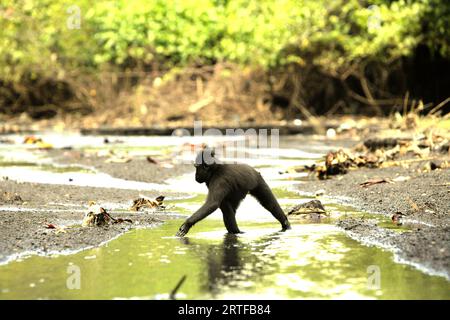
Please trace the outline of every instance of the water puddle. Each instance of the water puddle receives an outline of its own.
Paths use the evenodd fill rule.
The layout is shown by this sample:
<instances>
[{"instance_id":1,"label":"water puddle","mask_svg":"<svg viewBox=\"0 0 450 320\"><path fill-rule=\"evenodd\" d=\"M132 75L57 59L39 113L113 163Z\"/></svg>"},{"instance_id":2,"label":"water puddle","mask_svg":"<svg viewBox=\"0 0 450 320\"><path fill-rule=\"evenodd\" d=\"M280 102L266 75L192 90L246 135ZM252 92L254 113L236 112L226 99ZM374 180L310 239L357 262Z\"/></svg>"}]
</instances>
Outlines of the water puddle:
<instances>
[{"instance_id":1,"label":"water puddle","mask_svg":"<svg viewBox=\"0 0 450 320\"><path fill-rule=\"evenodd\" d=\"M74 171L53 172L52 170L46 170L43 168L35 168L37 169L18 167L15 166L0 170L2 176L13 177L9 179L19 182L25 182L49 184L95 187L111 188L140 190L161 190L161 184L133 181L113 177L104 173L93 173Z\"/></svg>"},{"instance_id":2,"label":"water puddle","mask_svg":"<svg viewBox=\"0 0 450 320\"><path fill-rule=\"evenodd\" d=\"M159 228L134 230L98 248L83 251L73 255L50 257L33 256L21 262L12 262L0 268L0 299L165 299L183 275L188 277L178 293L178 298L197 299L219 298L224 299L335 298L416 299L450 299L450 284L442 278L427 275L409 266L393 263L392 254L374 247L366 247L350 239L330 224L295 224L292 230L286 233L277 232L279 225L272 223L242 223L243 235L234 236L225 234L220 220L209 219L194 227L187 239L178 239L173 236L182 221L172 219ZM380 270L380 285L372 288L368 282L368 271L371 266ZM72 288L74 271L79 271L80 289Z\"/></svg>"}]
</instances>

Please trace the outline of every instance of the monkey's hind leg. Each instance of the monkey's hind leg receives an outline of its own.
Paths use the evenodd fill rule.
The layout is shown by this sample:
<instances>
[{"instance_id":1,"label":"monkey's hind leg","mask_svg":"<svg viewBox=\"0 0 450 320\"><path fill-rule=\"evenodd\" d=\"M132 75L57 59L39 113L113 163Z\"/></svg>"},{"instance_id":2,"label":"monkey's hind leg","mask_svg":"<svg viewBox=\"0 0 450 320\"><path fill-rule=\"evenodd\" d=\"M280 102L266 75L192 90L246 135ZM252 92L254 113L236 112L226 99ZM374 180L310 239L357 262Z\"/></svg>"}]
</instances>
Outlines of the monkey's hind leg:
<instances>
[{"instance_id":1,"label":"monkey's hind leg","mask_svg":"<svg viewBox=\"0 0 450 320\"><path fill-rule=\"evenodd\" d=\"M256 198L263 207L267 210L281 223L283 231L289 229L291 229L290 224L287 217L284 213L277 201L270 188L261 176L258 185L255 189L250 191L250 194Z\"/></svg>"},{"instance_id":2,"label":"monkey's hind leg","mask_svg":"<svg viewBox=\"0 0 450 320\"><path fill-rule=\"evenodd\" d=\"M225 201L221 204L220 208L223 214L223 220L226 228L228 232L232 234L237 234L242 232L239 229L237 224L235 214L236 216L236 211L230 203L226 201Z\"/></svg>"}]
</instances>

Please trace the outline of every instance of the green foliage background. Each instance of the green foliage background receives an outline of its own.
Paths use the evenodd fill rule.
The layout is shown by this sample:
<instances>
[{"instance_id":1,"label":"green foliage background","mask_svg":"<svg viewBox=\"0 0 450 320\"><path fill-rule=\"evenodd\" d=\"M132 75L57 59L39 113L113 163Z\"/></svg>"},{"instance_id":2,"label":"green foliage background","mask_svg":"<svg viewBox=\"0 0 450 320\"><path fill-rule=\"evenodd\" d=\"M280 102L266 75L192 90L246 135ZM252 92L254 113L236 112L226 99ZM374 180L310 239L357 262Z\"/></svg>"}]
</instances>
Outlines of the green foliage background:
<instances>
[{"instance_id":1,"label":"green foliage background","mask_svg":"<svg viewBox=\"0 0 450 320\"><path fill-rule=\"evenodd\" d=\"M362 1L354 0L266 0L262 1L240 0L121 0L115 1L31 0L3 0L0 6L0 79L18 81L23 75L31 73L52 73L59 78L74 70L94 71L106 64L123 68L156 63L167 67L180 66L191 63L209 64L219 61L231 61L241 64L269 68L292 62L301 64L308 61L330 71L338 71L356 62L367 60L387 62L410 54L412 49L420 43L424 43L445 56L450 57L449 7L444 0L393 1L381 0ZM66 20L73 14L67 9L74 5L80 7L81 17L80 29L69 29Z\"/></svg>"}]
</instances>

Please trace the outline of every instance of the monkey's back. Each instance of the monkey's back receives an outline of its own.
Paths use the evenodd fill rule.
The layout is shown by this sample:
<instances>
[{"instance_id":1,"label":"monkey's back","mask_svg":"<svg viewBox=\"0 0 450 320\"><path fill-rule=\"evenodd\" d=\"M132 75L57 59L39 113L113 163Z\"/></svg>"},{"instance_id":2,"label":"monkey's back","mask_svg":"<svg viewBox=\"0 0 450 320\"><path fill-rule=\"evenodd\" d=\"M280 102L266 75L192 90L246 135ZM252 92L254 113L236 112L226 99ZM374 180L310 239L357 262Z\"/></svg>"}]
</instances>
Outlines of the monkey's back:
<instances>
[{"instance_id":1,"label":"monkey's back","mask_svg":"<svg viewBox=\"0 0 450 320\"><path fill-rule=\"evenodd\" d=\"M222 164L218 169L218 174L220 178L225 180L228 185L232 190L246 193L254 189L258 184L261 178L260 173L250 166L245 164Z\"/></svg>"}]
</instances>

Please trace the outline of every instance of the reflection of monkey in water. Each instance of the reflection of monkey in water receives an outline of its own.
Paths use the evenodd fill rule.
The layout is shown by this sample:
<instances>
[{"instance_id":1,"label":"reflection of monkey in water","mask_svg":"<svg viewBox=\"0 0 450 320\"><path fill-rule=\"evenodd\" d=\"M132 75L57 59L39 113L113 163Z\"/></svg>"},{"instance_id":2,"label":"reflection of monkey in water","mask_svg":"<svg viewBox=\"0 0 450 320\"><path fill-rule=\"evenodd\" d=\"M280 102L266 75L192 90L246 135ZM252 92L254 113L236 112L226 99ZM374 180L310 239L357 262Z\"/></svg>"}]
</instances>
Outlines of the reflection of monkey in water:
<instances>
[{"instance_id":1,"label":"reflection of monkey in water","mask_svg":"<svg viewBox=\"0 0 450 320\"><path fill-rule=\"evenodd\" d=\"M288 219L282 210L271 190L262 177L256 170L249 166L244 164L220 164L214 156L214 151L210 149L206 148L197 155L195 163L196 171L196 180L199 184L205 182L209 190L206 201L201 208L186 220L177 233L177 236L184 236L194 224L203 219L213 212L218 208L222 210L224 223L229 233L240 233L235 217L237 209L240 203L245 197L249 193L257 199L263 207L269 211L282 224L282 232L291 228Z\"/></svg>"},{"instance_id":2,"label":"reflection of monkey in water","mask_svg":"<svg viewBox=\"0 0 450 320\"><path fill-rule=\"evenodd\" d=\"M207 276L203 279L202 288L214 295L219 294L227 287L241 288L241 281L253 281L257 282L262 281L263 276L278 270L279 259L277 250L270 250L271 245L279 243L280 239L280 235L277 231L263 236L251 242L247 242L238 235L228 233L224 235L223 240L220 244L207 244L185 237L178 239L184 244L191 247L193 253L194 251L205 265ZM251 271L245 268L246 263L251 265ZM264 253L268 247L270 249Z\"/></svg>"}]
</instances>

